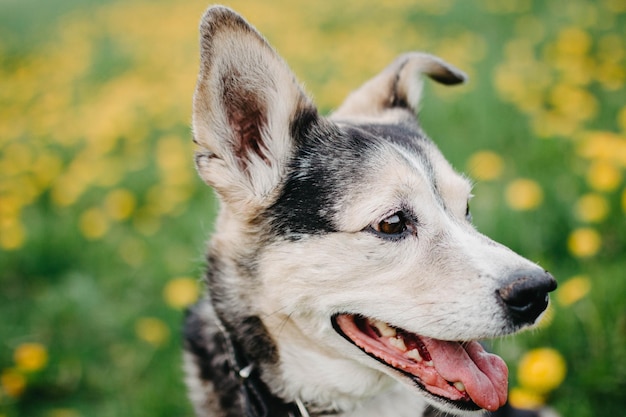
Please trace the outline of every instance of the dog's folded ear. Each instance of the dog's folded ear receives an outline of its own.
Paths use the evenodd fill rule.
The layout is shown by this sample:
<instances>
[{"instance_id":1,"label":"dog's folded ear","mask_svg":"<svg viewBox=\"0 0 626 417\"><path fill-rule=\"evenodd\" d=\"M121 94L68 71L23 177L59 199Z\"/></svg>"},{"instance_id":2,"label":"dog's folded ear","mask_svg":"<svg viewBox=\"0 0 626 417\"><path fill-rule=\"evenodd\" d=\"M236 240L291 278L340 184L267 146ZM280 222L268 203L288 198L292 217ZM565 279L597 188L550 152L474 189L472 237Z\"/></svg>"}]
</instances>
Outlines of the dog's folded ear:
<instances>
[{"instance_id":1,"label":"dog's folded ear","mask_svg":"<svg viewBox=\"0 0 626 417\"><path fill-rule=\"evenodd\" d=\"M294 147L293 133L297 128L298 121L304 119L312 120L317 117L317 111L310 99L306 96L288 67L261 35L240 16L228 8L219 6L208 9L202 19L200 29L200 43L201 55L200 70L193 101L193 122L194 140L197 145L196 164L200 176L235 210L253 210L264 204L279 183Z\"/></svg>"},{"instance_id":2,"label":"dog's folded ear","mask_svg":"<svg viewBox=\"0 0 626 417\"><path fill-rule=\"evenodd\" d=\"M413 52L404 54L399 57L379 74L365 83L358 89L350 94L344 102L332 115L332 119L385 118L392 122L407 116L414 117L418 110L423 87L422 74L438 82L447 85L453 85L463 83L467 77L463 72L435 56L425 53Z\"/></svg>"}]
</instances>

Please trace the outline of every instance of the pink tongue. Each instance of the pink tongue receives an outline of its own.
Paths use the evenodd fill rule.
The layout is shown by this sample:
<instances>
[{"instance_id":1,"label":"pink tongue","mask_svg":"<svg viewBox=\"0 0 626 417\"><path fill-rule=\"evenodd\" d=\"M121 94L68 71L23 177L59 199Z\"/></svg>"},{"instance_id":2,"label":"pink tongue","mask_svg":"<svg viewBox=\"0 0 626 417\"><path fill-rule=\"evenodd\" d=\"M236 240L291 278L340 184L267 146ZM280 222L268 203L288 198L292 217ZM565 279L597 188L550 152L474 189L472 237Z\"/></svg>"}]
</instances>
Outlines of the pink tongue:
<instances>
[{"instance_id":1,"label":"pink tongue","mask_svg":"<svg viewBox=\"0 0 626 417\"><path fill-rule=\"evenodd\" d=\"M496 355L487 353L478 342L470 342L463 345L456 342L450 342L421 337L426 346L438 373L448 381L461 381L465 386L467 393L478 406L493 412L506 403L508 389L508 368L502 359Z\"/></svg>"}]
</instances>

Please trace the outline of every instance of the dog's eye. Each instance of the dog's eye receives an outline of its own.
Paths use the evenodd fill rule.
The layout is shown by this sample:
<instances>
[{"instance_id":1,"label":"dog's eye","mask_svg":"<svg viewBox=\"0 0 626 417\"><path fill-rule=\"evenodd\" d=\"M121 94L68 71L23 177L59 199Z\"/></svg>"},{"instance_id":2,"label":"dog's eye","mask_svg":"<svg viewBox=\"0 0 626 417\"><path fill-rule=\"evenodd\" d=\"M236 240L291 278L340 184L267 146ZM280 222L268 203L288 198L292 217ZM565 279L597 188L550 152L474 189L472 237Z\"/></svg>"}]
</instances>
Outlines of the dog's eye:
<instances>
[{"instance_id":1,"label":"dog's eye","mask_svg":"<svg viewBox=\"0 0 626 417\"><path fill-rule=\"evenodd\" d=\"M408 230L406 215L402 212L397 212L384 219L371 227L380 234L390 237L396 237L402 234Z\"/></svg>"},{"instance_id":2,"label":"dog's eye","mask_svg":"<svg viewBox=\"0 0 626 417\"><path fill-rule=\"evenodd\" d=\"M466 220L471 223L472 221L472 213L471 215L469 200L467 203L465 215Z\"/></svg>"}]
</instances>

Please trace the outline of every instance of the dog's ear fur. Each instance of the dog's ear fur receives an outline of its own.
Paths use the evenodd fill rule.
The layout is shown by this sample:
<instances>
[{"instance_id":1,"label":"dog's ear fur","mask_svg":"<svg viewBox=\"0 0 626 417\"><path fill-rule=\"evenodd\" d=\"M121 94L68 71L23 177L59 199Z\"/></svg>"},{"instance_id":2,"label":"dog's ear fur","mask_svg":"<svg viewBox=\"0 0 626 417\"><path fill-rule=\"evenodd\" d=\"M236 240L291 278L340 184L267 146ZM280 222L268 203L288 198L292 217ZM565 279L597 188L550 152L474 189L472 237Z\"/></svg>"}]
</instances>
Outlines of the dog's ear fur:
<instances>
[{"instance_id":1,"label":"dog's ear fur","mask_svg":"<svg viewBox=\"0 0 626 417\"><path fill-rule=\"evenodd\" d=\"M240 16L228 8L217 6L208 9L202 19L200 27L200 43L201 55L200 70L193 101L193 120L194 142L199 146L196 155L196 165L201 178L214 188L232 210L252 212L264 204L281 180L294 146L293 132L299 119L317 117L317 112L310 100L303 92L288 67L261 35Z\"/></svg>"},{"instance_id":2,"label":"dog's ear fur","mask_svg":"<svg viewBox=\"0 0 626 417\"><path fill-rule=\"evenodd\" d=\"M452 85L463 83L467 77L463 72L437 57L426 53L412 52L400 56L379 74L365 83L357 90L351 93L344 102L332 115L332 119L385 118L391 117L391 121L397 121L398 117L414 117L418 110L422 91L422 73L438 82L447 85Z\"/></svg>"}]
</instances>

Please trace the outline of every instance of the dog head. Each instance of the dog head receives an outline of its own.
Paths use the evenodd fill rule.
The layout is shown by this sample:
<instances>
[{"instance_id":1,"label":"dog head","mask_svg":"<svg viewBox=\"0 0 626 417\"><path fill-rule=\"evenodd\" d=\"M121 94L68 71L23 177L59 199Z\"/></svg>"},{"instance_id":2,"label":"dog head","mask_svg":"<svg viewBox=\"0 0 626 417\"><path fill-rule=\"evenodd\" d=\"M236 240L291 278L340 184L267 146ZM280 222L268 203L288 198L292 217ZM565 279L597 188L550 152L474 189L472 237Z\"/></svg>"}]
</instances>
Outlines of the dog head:
<instances>
[{"instance_id":1,"label":"dog head","mask_svg":"<svg viewBox=\"0 0 626 417\"><path fill-rule=\"evenodd\" d=\"M463 73L434 56L421 53L405 54L351 95L330 117L322 117L284 62L257 31L231 10L217 6L206 13L201 26L201 67L194 99L193 123L197 169L202 179L216 190L222 204L210 250L219 270L208 280L214 307L233 328L241 317L259 317L280 359L264 368L264 375L283 396L343 408L385 391L394 379L417 391L436 407L453 412L481 409L495 410L507 400L507 369L500 358L486 353L476 340L509 334L536 322L548 304L548 292L555 288L555 280L540 267L477 232L471 223L468 202L471 196L470 182L454 170L420 128L416 116L422 89L421 73L444 85L464 82Z\"/></svg>"}]
</instances>

